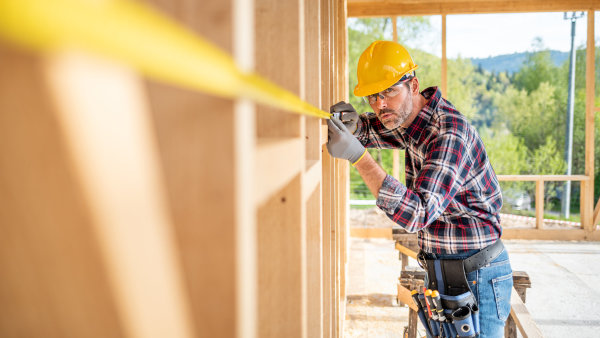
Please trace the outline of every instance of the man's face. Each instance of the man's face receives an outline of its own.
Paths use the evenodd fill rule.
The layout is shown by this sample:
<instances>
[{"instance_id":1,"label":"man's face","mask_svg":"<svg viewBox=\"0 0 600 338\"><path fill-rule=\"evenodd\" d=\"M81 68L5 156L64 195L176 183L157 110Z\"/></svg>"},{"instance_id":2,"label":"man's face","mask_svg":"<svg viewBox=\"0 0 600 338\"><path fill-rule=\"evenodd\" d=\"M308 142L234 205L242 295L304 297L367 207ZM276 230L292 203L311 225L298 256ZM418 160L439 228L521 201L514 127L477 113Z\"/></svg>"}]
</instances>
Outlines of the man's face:
<instances>
[{"instance_id":1,"label":"man's face","mask_svg":"<svg viewBox=\"0 0 600 338\"><path fill-rule=\"evenodd\" d=\"M387 129L394 129L400 127L408 119L412 112L413 108L413 104L411 91L409 85L412 81L412 79L406 83L402 83L395 85L376 95L368 98L369 103L376 115Z\"/></svg>"}]
</instances>

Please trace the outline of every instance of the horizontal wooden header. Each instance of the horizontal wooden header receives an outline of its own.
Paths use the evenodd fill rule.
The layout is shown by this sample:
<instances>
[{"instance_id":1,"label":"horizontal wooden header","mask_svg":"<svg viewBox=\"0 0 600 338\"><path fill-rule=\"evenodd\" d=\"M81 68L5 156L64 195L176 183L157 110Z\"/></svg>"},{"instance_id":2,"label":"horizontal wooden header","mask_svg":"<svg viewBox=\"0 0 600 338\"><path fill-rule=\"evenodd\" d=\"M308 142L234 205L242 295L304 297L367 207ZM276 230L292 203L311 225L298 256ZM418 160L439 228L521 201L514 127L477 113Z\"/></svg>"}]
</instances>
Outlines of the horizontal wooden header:
<instances>
[{"instance_id":1,"label":"horizontal wooden header","mask_svg":"<svg viewBox=\"0 0 600 338\"><path fill-rule=\"evenodd\" d=\"M449 14L468 14L501 13L534 12L552 12L600 10L600 1L596 0L524 0L518 1L508 0L472 0L468 1L462 0L348 0L348 17L400 16L434 15Z\"/></svg>"},{"instance_id":2,"label":"horizontal wooden header","mask_svg":"<svg viewBox=\"0 0 600 338\"><path fill-rule=\"evenodd\" d=\"M501 181L586 181L590 180L590 177L585 175L498 175L498 180Z\"/></svg>"}]
</instances>

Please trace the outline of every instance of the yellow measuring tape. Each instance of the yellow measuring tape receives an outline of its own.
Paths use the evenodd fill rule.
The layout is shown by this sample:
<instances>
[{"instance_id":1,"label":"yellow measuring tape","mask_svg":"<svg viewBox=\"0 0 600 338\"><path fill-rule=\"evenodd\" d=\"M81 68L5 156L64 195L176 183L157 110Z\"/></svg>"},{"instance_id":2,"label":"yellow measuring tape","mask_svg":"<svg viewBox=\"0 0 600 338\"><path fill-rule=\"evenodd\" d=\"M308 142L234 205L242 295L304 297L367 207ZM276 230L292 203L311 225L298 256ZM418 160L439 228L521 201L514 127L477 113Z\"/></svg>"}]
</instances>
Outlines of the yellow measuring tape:
<instances>
[{"instance_id":1,"label":"yellow measuring tape","mask_svg":"<svg viewBox=\"0 0 600 338\"><path fill-rule=\"evenodd\" d=\"M302 100L294 94L254 73L245 73L238 68L231 56L208 41L196 35L152 8L135 2L120 0L89 1L77 0L0 0L0 36L28 47L43 50L58 50L66 48L76 48L115 59L128 65L151 77L177 85L229 98L243 97L265 104L298 113L329 119L328 113Z\"/></svg>"}]
</instances>

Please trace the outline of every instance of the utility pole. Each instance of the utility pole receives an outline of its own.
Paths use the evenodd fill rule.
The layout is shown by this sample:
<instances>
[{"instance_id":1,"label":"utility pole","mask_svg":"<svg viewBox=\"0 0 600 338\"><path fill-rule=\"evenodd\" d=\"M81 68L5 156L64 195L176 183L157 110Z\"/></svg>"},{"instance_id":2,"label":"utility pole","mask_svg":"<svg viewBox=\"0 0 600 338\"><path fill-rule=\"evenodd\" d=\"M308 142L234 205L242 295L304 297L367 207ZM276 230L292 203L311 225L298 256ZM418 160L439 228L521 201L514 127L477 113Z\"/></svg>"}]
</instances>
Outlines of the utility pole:
<instances>
[{"instance_id":1,"label":"utility pole","mask_svg":"<svg viewBox=\"0 0 600 338\"><path fill-rule=\"evenodd\" d=\"M571 175L572 161L573 122L574 110L574 98L576 54L574 45L576 30L576 20L584 16L584 12L577 13L573 11L569 18L567 11L564 14L564 20L571 20L571 43L570 58L568 90L567 115L566 132L565 155L565 161L567 166L566 175ZM564 185L561 208L563 216L566 218L570 218L570 204L571 182L567 180Z\"/></svg>"}]
</instances>

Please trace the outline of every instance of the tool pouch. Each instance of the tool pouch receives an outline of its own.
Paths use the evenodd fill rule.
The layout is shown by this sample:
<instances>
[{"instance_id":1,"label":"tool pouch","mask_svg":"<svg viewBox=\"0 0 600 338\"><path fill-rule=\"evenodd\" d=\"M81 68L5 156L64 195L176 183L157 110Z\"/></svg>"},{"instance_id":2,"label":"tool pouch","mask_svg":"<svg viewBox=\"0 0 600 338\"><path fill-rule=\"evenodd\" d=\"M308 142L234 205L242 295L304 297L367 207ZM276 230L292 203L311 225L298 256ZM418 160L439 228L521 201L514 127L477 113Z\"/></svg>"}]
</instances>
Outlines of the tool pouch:
<instances>
[{"instance_id":1,"label":"tool pouch","mask_svg":"<svg viewBox=\"0 0 600 338\"><path fill-rule=\"evenodd\" d=\"M476 337L479 333L479 314L477 302L469 286L463 264L463 260L433 260L419 258L420 262L427 272L428 282L428 288L439 291L442 305L446 317L449 321L449 335L444 332L444 336L461 337Z\"/></svg>"},{"instance_id":2,"label":"tool pouch","mask_svg":"<svg viewBox=\"0 0 600 338\"><path fill-rule=\"evenodd\" d=\"M453 322L454 327L459 337L465 337L472 338L476 336L474 328L472 315L470 306L463 306L453 311L451 315Z\"/></svg>"}]
</instances>

